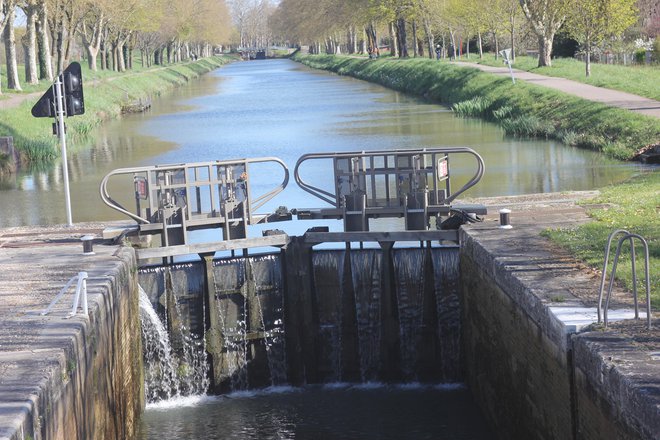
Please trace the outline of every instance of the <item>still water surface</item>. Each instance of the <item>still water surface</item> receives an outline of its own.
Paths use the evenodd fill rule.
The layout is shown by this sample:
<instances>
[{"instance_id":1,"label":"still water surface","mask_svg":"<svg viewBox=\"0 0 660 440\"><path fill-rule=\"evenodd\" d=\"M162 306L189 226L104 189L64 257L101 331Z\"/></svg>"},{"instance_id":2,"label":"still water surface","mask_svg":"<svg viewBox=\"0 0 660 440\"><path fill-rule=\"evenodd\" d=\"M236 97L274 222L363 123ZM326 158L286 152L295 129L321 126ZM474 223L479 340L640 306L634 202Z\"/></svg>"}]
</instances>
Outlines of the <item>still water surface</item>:
<instances>
[{"instance_id":1,"label":"still water surface","mask_svg":"<svg viewBox=\"0 0 660 440\"><path fill-rule=\"evenodd\" d=\"M122 219L121 215L103 205L98 194L99 183L106 173L116 168L148 165L271 156L278 156L292 169L299 156L312 152L452 146L468 146L480 153L486 162L486 176L465 196L490 196L598 188L625 179L637 170L635 165L611 161L598 154L564 146L556 141L532 141L509 138L495 125L477 120L456 118L448 109L365 82L311 70L287 59L232 64L216 71L166 97L155 99L152 112L142 115L131 115L105 125L92 134L90 148L80 148L69 155L73 222ZM64 223L66 219L60 166L47 171L24 173L0 182L0 227L23 225ZM290 208L318 207L321 202L304 193L291 183L285 192L265 207L271 209L284 204ZM280 183L281 175L267 168L252 175L252 183L266 190ZM129 183L115 185L111 194L130 207L133 191ZM330 167L307 170L307 179L330 179ZM455 173L473 174L472 164L458 161L452 165Z\"/></svg>"},{"instance_id":2,"label":"still water surface","mask_svg":"<svg viewBox=\"0 0 660 440\"><path fill-rule=\"evenodd\" d=\"M368 384L354 387L332 385L300 389L286 388L261 392L247 392L217 397L188 398L174 403L166 403L149 407L142 419L139 440L163 440L196 439L221 440L469 440L483 440L495 438L489 432L467 389L453 386L376 386Z\"/></svg>"}]
</instances>

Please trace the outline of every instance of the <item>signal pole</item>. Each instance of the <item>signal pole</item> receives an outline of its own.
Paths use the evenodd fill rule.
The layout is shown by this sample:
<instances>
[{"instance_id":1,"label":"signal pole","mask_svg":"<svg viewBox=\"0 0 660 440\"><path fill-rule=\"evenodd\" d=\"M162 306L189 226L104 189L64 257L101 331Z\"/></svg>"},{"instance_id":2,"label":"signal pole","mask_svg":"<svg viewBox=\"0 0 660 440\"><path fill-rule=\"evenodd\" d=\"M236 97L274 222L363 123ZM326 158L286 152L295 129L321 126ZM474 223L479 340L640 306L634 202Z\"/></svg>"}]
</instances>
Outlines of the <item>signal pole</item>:
<instances>
[{"instance_id":1,"label":"signal pole","mask_svg":"<svg viewBox=\"0 0 660 440\"><path fill-rule=\"evenodd\" d=\"M69 179L67 157L67 152L65 126L64 120L65 112L63 85L63 75L58 75L56 80L53 86L55 90L56 111L56 115L58 127L58 134L60 139L62 163L65 197L67 224L69 227L73 227L72 219L71 202L70 198Z\"/></svg>"},{"instance_id":2,"label":"signal pole","mask_svg":"<svg viewBox=\"0 0 660 440\"><path fill-rule=\"evenodd\" d=\"M63 176L64 183L67 223L69 227L73 226L72 219L67 153L66 136L64 118L84 114L85 110L84 105L83 88L81 68L79 63L73 62L61 73L57 77L53 84L32 108L31 112L34 117L55 117L56 121L53 125L55 134L59 136L61 148Z\"/></svg>"}]
</instances>

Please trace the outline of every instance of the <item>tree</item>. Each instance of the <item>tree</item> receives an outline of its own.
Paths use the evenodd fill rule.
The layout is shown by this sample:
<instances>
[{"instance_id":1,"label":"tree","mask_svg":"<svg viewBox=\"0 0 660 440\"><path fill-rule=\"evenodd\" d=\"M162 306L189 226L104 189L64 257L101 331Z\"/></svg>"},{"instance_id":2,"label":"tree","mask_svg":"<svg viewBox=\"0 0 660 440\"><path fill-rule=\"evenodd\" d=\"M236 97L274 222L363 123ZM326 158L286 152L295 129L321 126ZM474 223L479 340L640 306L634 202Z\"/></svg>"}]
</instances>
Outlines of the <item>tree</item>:
<instances>
[{"instance_id":1,"label":"tree","mask_svg":"<svg viewBox=\"0 0 660 440\"><path fill-rule=\"evenodd\" d=\"M7 68L7 88L19 91L21 90L20 81L18 75L18 70L14 28L14 23L16 12L17 0L6 0L3 5L4 36L4 40Z\"/></svg>"},{"instance_id":2,"label":"tree","mask_svg":"<svg viewBox=\"0 0 660 440\"><path fill-rule=\"evenodd\" d=\"M19 3L19 6L25 14L26 18L26 33L23 39L23 44L26 50L25 69L26 74L25 79L28 84L37 84L39 80L37 70L37 35L36 26L39 7L37 0L24 0Z\"/></svg>"},{"instance_id":3,"label":"tree","mask_svg":"<svg viewBox=\"0 0 660 440\"><path fill-rule=\"evenodd\" d=\"M551 66L551 55L554 36L566 19L566 10L567 0L519 0L521 6L534 32L538 39L539 57L538 66Z\"/></svg>"},{"instance_id":4,"label":"tree","mask_svg":"<svg viewBox=\"0 0 660 440\"><path fill-rule=\"evenodd\" d=\"M636 0L571 0L571 12L566 21L567 31L581 46L585 53L585 71L588 78L591 73L591 65L590 60L593 48L603 42L605 38L618 36L637 20L637 11L634 4Z\"/></svg>"},{"instance_id":5,"label":"tree","mask_svg":"<svg viewBox=\"0 0 660 440\"><path fill-rule=\"evenodd\" d=\"M97 58L101 45L101 38L103 34L103 28L105 25L105 11L102 3L89 1L87 4L86 12L82 21L81 34L84 47L87 53L89 69L93 71L97 71Z\"/></svg>"},{"instance_id":6,"label":"tree","mask_svg":"<svg viewBox=\"0 0 660 440\"><path fill-rule=\"evenodd\" d=\"M36 26L37 42L37 48L39 64L39 78L51 81L53 80L53 75L48 27L48 17L47 0L36 0L37 8Z\"/></svg>"}]
</instances>

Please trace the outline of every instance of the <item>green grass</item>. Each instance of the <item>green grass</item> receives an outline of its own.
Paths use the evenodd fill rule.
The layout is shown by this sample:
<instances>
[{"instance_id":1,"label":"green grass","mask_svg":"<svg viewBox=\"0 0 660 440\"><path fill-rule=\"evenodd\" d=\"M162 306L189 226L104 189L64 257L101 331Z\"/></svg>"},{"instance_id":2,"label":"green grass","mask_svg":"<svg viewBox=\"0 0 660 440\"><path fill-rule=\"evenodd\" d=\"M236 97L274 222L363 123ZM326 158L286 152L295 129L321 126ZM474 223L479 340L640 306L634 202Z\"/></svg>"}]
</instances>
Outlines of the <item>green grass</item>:
<instances>
[{"instance_id":1,"label":"green grass","mask_svg":"<svg viewBox=\"0 0 660 440\"><path fill-rule=\"evenodd\" d=\"M150 70L154 70L163 66L142 67L139 56L134 55L133 60L133 68L124 72L116 72L112 70L101 70L100 56L97 60L98 71L92 71L88 68L88 64L86 60L78 61L81 65L83 79L85 84L100 80L139 73ZM2 94L27 94L44 90L51 85L51 81L45 80L40 80L38 84L27 84L25 81L25 72L23 64L18 64L19 79L22 91L11 90L7 89L6 69L4 67L0 73L0 82L2 86ZM54 72L57 66L53 66Z\"/></svg>"},{"instance_id":2,"label":"green grass","mask_svg":"<svg viewBox=\"0 0 660 440\"><path fill-rule=\"evenodd\" d=\"M510 79L447 63L421 58L403 60L389 59L370 60L339 56L297 54L294 59L315 68L323 69L377 83L393 89L419 96L449 106L479 97L488 105L479 109L485 119L493 121L505 127L512 135L549 137L561 140L569 139L580 147L602 152L613 158L628 160L634 156L635 151L643 147L660 142L660 120L621 109L610 107L546 88L521 82L512 87Z\"/></svg>"},{"instance_id":3,"label":"green grass","mask_svg":"<svg viewBox=\"0 0 660 440\"><path fill-rule=\"evenodd\" d=\"M194 62L155 67L137 72L133 71L122 73L102 71L92 75L83 71L85 106L85 114L66 120L69 145L72 151L86 142L78 142L88 136L89 132L104 120L117 117L121 114L122 105L135 100L157 95L176 86L187 82L230 61L228 57L214 57L198 60ZM0 136L13 136L14 144L21 155L21 160L34 166L51 162L60 155L56 137L52 135L51 125L53 120L49 118L33 118L30 111L36 100L28 100L17 107L0 111ZM50 85L43 83L43 91Z\"/></svg>"},{"instance_id":4,"label":"green grass","mask_svg":"<svg viewBox=\"0 0 660 440\"><path fill-rule=\"evenodd\" d=\"M652 304L654 308L660 308L660 171L646 173L622 184L602 189L599 197L582 203L589 204L607 204L608 208L590 209L589 214L595 221L573 229L560 229L547 231L543 234L567 249L578 258L594 268L602 269L605 244L610 233L617 229L624 229L642 236L648 240L650 257L649 261ZM616 277L628 290L632 290L632 275L629 246L626 242L617 268ZM638 290L644 299L645 286L644 281L644 258L641 246L637 245L636 249L638 278ZM611 273L611 266L616 246L616 240L612 247L608 272L608 280Z\"/></svg>"},{"instance_id":5,"label":"green grass","mask_svg":"<svg viewBox=\"0 0 660 440\"><path fill-rule=\"evenodd\" d=\"M660 100L660 66L656 65L648 66L633 66L611 65L595 63L591 63L591 76L587 78L585 74L585 62L570 58L559 58L553 59L551 67L537 67L537 58L526 56L517 56L513 68L543 75L565 78L592 85L626 92L656 100ZM477 56L464 61L493 66L505 67L501 57L496 60L494 54L485 54L481 61Z\"/></svg>"}]
</instances>

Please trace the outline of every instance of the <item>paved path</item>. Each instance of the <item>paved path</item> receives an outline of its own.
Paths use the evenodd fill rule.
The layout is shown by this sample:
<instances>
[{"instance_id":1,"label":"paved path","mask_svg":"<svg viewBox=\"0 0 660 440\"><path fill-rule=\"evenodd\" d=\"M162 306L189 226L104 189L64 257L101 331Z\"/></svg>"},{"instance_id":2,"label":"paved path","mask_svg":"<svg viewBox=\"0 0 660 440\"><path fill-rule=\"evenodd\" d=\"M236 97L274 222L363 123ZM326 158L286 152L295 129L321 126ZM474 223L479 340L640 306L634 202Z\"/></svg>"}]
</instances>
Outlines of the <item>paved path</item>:
<instances>
[{"instance_id":1,"label":"paved path","mask_svg":"<svg viewBox=\"0 0 660 440\"><path fill-rule=\"evenodd\" d=\"M660 102L628 93L594 86L563 78L545 76L515 69L513 69L516 80L521 80L538 85L551 88L589 100L602 103L609 106L618 107L630 110L639 113L660 118ZM511 76L507 67L496 67L464 62L453 62L452 64L468 67L473 67L489 73L506 76Z\"/></svg>"}]
</instances>

